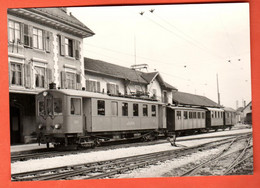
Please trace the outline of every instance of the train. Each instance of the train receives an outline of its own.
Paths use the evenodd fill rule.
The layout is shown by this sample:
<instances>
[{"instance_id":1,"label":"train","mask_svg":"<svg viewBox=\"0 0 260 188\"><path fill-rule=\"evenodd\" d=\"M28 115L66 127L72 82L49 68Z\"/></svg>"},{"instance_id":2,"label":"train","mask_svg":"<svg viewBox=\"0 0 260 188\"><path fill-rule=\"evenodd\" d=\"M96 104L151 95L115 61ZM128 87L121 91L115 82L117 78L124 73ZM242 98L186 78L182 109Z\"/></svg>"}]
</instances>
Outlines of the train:
<instances>
[{"instance_id":1,"label":"train","mask_svg":"<svg viewBox=\"0 0 260 188\"><path fill-rule=\"evenodd\" d=\"M230 128L235 124L235 115L233 111L225 108L199 107L176 106L159 102L154 100L129 97L112 96L104 94L85 91L81 90L59 89L54 88L43 91L36 95L36 125L37 139L39 144L46 144L48 148L50 143L59 148L65 147L69 148L88 147L94 147L105 141L120 140L139 138L145 141L155 139L161 135L168 137L182 134L188 132L197 132Z\"/></svg>"}]
</instances>

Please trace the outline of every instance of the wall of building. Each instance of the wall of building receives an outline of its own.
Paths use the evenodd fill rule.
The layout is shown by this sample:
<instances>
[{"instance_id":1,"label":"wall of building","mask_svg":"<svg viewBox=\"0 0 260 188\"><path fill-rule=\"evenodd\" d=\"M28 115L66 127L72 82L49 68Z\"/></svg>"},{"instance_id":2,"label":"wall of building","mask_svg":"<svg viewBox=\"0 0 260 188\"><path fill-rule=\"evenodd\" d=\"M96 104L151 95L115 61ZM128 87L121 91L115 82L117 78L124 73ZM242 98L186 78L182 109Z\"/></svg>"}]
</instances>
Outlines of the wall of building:
<instances>
[{"instance_id":1,"label":"wall of building","mask_svg":"<svg viewBox=\"0 0 260 188\"><path fill-rule=\"evenodd\" d=\"M147 86L147 92L149 93L149 97L151 97L155 94L156 94L156 98L158 101L162 101L162 96L161 87L159 81L156 79L154 80L148 85ZM154 93L154 90L156 90L156 93Z\"/></svg>"}]
</instances>

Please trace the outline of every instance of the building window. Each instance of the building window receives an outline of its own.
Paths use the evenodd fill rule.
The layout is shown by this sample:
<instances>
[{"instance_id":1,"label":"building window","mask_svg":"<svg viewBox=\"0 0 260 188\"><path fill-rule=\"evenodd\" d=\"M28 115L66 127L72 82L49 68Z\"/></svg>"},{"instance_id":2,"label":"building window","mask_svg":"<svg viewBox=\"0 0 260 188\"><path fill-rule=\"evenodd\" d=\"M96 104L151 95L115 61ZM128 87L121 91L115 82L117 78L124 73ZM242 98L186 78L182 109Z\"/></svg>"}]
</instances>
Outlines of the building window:
<instances>
[{"instance_id":1,"label":"building window","mask_svg":"<svg viewBox=\"0 0 260 188\"><path fill-rule=\"evenodd\" d=\"M21 38L21 32L20 23L13 21L10 20L9 23L9 41L14 42L14 43L17 42L17 43L20 42Z\"/></svg>"},{"instance_id":2,"label":"building window","mask_svg":"<svg viewBox=\"0 0 260 188\"><path fill-rule=\"evenodd\" d=\"M15 63L11 63L11 84L13 85L17 85L21 86L22 84L22 65L20 64Z\"/></svg>"},{"instance_id":3,"label":"building window","mask_svg":"<svg viewBox=\"0 0 260 188\"><path fill-rule=\"evenodd\" d=\"M45 68L41 67L35 67L35 86L37 87L44 88L45 76Z\"/></svg>"},{"instance_id":4,"label":"building window","mask_svg":"<svg viewBox=\"0 0 260 188\"><path fill-rule=\"evenodd\" d=\"M81 100L78 98L71 98L71 114L74 115L81 115Z\"/></svg>"},{"instance_id":5,"label":"building window","mask_svg":"<svg viewBox=\"0 0 260 188\"><path fill-rule=\"evenodd\" d=\"M139 108L138 110L139 106L138 104L133 104L133 116L139 116Z\"/></svg>"},{"instance_id":6,"label":"building window","mask_svg":"<svg viewBox=\"0 0 260 188\"><path fill-rule=\"evenodd\" d=\"M107 83L107 93L110 94L117 95L119 92L119 86L117 84Z\"/></svg>"},{"instance_id":7,"label":"building window","mask_svg":"<svg viewBox=\"0 0 260 188\"><path fill-rule=\"evenodd\" d=\"M35 28L33 28L33 47L37 49L43 50L43 30Z\"/></svg>"},{"instance_id":8,"label":"building window","mask_svg":"<svg viewBox=\"0 0 260 188\"><path fill-rule=\"evenodd\" d=\"M90 80L86 80L86 90L92 92L100 92L100 82L98 81Z\"/></svg>"},{"instance_id":9,"label":"building window","mask_svg":"<svg viewBox=\"0 0 260 188\"><path fill-rule=\"evenodd\" d=\"M128 103L122 103L122 116L128 116Z\"/></svg>"},{"instance_id":10,"label":"building window","mask_svg":"<svg viewBox=\"0 0 260 188\"><path fill-rule=\"evenodd\" d=\"M98 115L103 115L104 117L105 113L105 101L101 100L98 100L97 103L97 111Z\"/></svg>"},{"instance_id":11,"label":"building window","mask_svg":"<svg viewBox=\"0 0 260 188\"><path fill-rule=\"evenodd\" d=\"M184 119L188 119L188 112L186 111L184 111Z\"/></svg>"},{"instance_id":12,"label":"building window","mask_svg":"<svg viewBox=\"0 0 260 188\"><path fill-rule=\"evenodd\" d=\"M76 74L74 73L66 72L66 78L67 88L70 89L75 89L76 87Z\"/></svg>"},{"instance_id":13,"label":"building window","mask_svg":"<svg viewBox=\"0 0 260 188\"><path fill-rule=\"evenodd\" d=\"M177 111L177 115L176 113L177 117L177 119L180 120L181 118L181 111Z\"/></svg>"},{"instance_id":14,"label":"building window","mask_svg":"<svg viewBox=\"0 0 260 188\"><path fill-rule=\"evenodd\" d=\"M65 39L65 55L71 57L73 57L73 40L66 38Z\"/></svg>"},{"instance_id":15,"label":"building window","mask_svg":"<svg viewBox=\"0 0 260 188\"><path fill-rule=\"evenodd\" d=\"M116 102L112 101L111 104L111 115L114 116L118 116L118 102Z\"/></svg>"},{"instance_id":16,"label":"building window","mask_svg":"<svg viewBox=\"0 0 260 188\"><path fill-rule=\"evenodd\" d=\"M148 116L148 105L144 104L143 105L143 116Z\"/></svg>"},{"instance_id":17,"label":"building window","mask_svg":"<svg viewBox=\"0 0 260 188\"><path fill-rule=\"evenodd\" d=\"M154 117L156 116L156 105L152 105L151 108L152 106L151 110L153 118Z\"/></svg>"}]
</instances>

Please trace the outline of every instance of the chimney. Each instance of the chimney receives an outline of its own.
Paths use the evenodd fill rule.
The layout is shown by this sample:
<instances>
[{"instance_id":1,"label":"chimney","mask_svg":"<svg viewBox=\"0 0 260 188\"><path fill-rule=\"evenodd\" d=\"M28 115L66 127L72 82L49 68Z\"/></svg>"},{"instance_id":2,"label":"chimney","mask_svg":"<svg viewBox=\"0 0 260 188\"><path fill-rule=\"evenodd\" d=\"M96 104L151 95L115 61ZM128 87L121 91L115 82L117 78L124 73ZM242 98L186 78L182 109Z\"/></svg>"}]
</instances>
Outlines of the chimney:
<instances>
[{"instance_id":1,"label":"chimney","mask_svg":"<svg viewBox=\"0 0 260 188\"><path fill-rule=\"evenodd\" d=\"M246 101L244 99L244 108L246 105Z\"/></svg>"}]
</instances>

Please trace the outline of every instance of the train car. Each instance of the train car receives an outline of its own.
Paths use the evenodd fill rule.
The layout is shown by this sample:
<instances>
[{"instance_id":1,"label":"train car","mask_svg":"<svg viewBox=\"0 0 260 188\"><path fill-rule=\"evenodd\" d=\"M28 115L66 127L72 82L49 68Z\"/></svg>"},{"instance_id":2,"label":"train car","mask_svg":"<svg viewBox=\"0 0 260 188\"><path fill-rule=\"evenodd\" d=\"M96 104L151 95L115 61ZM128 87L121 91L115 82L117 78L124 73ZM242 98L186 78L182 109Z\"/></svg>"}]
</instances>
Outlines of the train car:
<instances>
[{"instance_id":1,"label":"train car","mask_svg":"<svg viewBox=\"0 0 260 188\"><path fill-rule=\"evenodd\" d=\"M38 138L39 143L46 143L48 148L49 143L51 143L58 147L59 146L77 145L94 146L99 140L118 139L140 136L144 138L158 134L159 130L166 130L165 104L154 101L119 97L114 97L99 93L95 93L84 91L64 89L51 89L39 93L36 97L36 107L37 114L36 118Z\"/></svg>"},{"instance_id":2,"label":"train car","mask_svg":"<svg viewBox=\"0 0 260 188\"><path fill-rule=\"evenodd\" d=\"M223 129L224 127L224 110L220 108L213 108L207 107L206 110L207 108L206 117L206 126L208 130L213 129L216 131L219 129Z\"/></svg>"},{"instance_id":3,"label":"train car","mask_svg":"<svg viewBox=\"0 0 260 188\"><path fill-rule=\"evenodd\" d=\"M225 107L224 110L224 128L228 128L231 129L233 125L234 126L236 123L236 111L231 108L229 108Z\"/></svg>"},{"instance_id":4,"label":"train car","mask_svg":"<svg viewBox=\"0 0 260 188\"><path fill-rule=\"evenodd\" d=\"M184 107L168 106L167 109L167 129L169 133L173 133L179 135L182 133L187 132L193 132L200 131L206 129L206 111L205 109Z\"/></svg>"}]
</instances>

